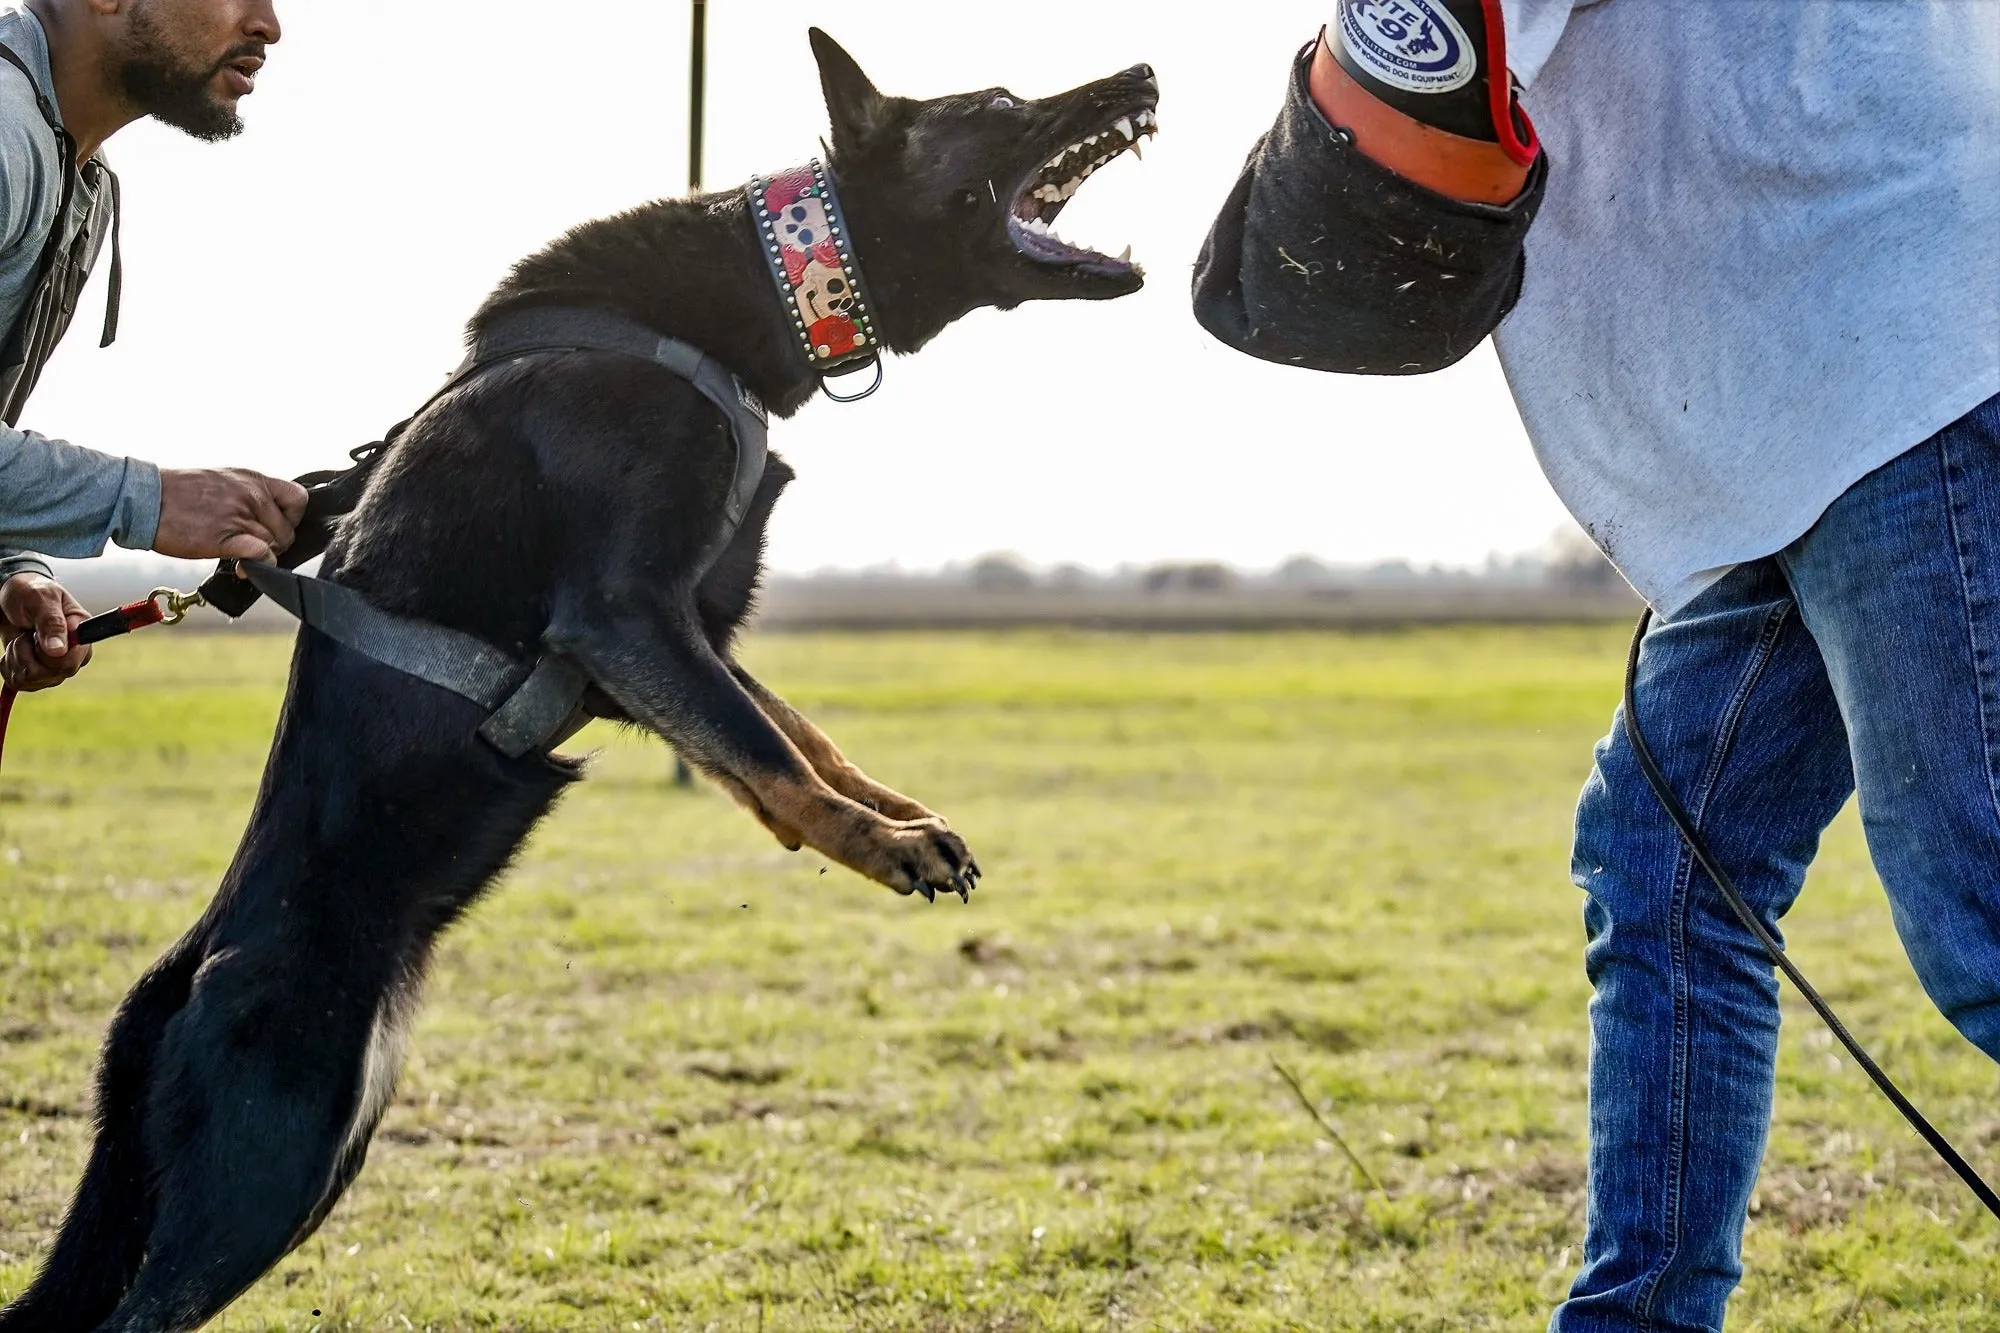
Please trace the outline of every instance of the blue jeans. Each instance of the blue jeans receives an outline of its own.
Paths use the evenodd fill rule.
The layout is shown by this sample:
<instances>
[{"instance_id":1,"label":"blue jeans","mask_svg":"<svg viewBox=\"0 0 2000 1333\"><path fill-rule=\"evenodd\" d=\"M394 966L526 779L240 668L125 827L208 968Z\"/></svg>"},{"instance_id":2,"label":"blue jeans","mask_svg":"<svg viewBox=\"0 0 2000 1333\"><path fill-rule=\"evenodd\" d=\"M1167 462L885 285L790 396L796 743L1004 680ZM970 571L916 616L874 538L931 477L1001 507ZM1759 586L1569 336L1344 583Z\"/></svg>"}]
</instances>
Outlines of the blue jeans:
<instances>
[{"instance_id":1,"label":"blue jeans","mask_svg":"<svg viewBox=\"0 0 2000 1333\"><path fill-rule=\"evenodd\" d=\"M1825 830L1857 787L1868 844L1905 948L1932 1001L1971 1043L2000 1060L2000 398L1855 485L1808 534L1778 555L1739 568L1646 638L1636 696L1645 734L1676 790L1755 910L1773 931L1796 897ZM1586 893L1587 969L1591 980L1590 1189L1585 1266L1551 1326L1554 1333L1719 1331L1740 1270L1741 1237L1769 1126L1780 1022L1775 970L1692 859L1650 792L1623 737L1621 722L1601 745L1578 814L1573 874Z\"/></svg>"}]
</instances>

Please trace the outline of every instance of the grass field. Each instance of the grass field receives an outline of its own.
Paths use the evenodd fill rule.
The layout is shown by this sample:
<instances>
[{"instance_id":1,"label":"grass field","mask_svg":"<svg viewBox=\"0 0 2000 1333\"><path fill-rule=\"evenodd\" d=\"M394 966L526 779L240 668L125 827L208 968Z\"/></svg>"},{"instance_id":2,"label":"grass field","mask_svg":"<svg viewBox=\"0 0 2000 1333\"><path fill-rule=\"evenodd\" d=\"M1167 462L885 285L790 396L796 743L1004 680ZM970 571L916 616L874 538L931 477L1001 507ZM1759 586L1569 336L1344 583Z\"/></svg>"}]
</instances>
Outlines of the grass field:
<instances>
[{"instance_id":1,"label":"grass field","mask_svg":"<svg viewBox=\"0 0 2000 1333\"><path fill-rule=\"evenodd\" d=\"M659 745L604 731L594 780L573 792L489 901L443 945L409 1067L365 1173L324 1229L218 1322L218 1329L1536 1330L1566 1285L1581 1232L1586 1031L1579 896L1566 879L1569 810L1615 696L1623 634L1607 628L1204 637L1057 634L764 637L746 655L873 772L947 813L989 872L971 906L900 899L777 846L714 791L673 789ZM0 789L0 1299L22 1287L50 1236L85 1150L89 1073L107 1014L143 966L196 916L233 851L281 696L286 640L157 636L105 648L90 682L23 703ZM1999 1236L1799 1009L1786 1032L1778 1127L1732 1329L2000 1330ZM2000 1169L2000 1078L1927 1007L1900 953L1850 815L1840 825L1789 929L1796 953L1929 1110ZM1273 1071L1289 1067L1381 1186L1368 1189Z\"/></svg>"}]
</instances>

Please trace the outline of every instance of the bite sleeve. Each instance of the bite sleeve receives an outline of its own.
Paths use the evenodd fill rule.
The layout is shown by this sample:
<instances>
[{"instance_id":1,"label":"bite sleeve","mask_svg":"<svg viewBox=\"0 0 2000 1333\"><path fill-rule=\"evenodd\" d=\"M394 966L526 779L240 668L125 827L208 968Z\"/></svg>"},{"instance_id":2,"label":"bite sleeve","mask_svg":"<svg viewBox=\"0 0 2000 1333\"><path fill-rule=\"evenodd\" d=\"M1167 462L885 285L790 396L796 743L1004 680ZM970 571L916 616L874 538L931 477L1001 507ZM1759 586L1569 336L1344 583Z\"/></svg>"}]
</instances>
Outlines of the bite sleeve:
<instances>
[{"instance_id":1,"label":"bite sleeve","mask_svg":"<svg viewBox=\"0 0 2000 1333\"><path fill-rule=\"evenodd\" d=\"M1255 146L1197 260L1192 293L1197 321L1220 342L1261 359L1335 373L1401 375L1430 373L1460 361L1497 327L1518 301L1525 272L1524 242L1544 196L1549 168L1546 153L1537 158L1521 197L1503 208L1455 200L1415 185L1364 156L1320 111L1308 92L1308 73L1315 46L1308 45L1294 64L1284 106L1272 130Z\"/></svg>"}]
</instances>

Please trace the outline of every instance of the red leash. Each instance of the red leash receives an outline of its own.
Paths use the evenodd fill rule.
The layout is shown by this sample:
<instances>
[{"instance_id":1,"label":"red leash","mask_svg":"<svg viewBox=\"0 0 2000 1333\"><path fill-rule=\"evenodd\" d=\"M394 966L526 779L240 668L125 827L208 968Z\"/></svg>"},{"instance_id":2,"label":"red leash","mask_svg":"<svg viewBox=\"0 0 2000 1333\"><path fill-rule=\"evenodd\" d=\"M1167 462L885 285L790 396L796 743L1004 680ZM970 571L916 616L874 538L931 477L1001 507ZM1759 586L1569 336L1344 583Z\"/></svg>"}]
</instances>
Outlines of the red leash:
<instances>
[{"instance_id":1,"label":"red leash","mask_svg":"<svg viewBox=\"0 0 2000 1333\"><path fill-rule=\"evenodd\" d=\"M11 684L0 688L0 762L4 762L4 751L8 725L19 692Z\"/></svg>"},{"instance_id":2,"label":"red leash","mask_svg":"<svg viewBox=\"0 0 2000 1333\"><path fill-rule=\"evenodd\" d=\"M73 643L93 644L156 625L180 624L191 610L206 604L200 592L188 594L167 588L153 590L147 598L82 622L75 627ZM19 692L12 684L0 688L0 763L3 763L8 724Z\"/></svg>"}]
</instances>

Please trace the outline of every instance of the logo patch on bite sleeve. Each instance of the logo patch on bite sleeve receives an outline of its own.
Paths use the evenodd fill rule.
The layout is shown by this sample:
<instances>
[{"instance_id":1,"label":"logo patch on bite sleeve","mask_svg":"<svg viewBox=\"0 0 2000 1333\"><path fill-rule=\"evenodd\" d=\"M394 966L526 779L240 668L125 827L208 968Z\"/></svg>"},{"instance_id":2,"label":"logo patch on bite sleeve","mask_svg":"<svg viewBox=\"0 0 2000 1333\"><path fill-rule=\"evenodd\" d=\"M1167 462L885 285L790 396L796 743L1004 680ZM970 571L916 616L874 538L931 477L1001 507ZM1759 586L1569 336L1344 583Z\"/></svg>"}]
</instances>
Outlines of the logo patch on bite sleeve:
<instances>
[{"instance_id":1,"label":"logo patch on bite sleeve","mask_svg":"<svg viewBox=\"0 0 2000 1333\"><path fill-rule=\"evenodd\" d=\"M1468 85L1477 75L1478 58L1467 32L1438 0L1342 0L1339 12L1340 33L1347 50L1367 72L1387 85L1415 93L1438 94L1453 92Z\"/></svg>"}]
</instances>

